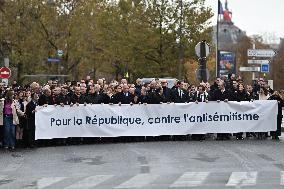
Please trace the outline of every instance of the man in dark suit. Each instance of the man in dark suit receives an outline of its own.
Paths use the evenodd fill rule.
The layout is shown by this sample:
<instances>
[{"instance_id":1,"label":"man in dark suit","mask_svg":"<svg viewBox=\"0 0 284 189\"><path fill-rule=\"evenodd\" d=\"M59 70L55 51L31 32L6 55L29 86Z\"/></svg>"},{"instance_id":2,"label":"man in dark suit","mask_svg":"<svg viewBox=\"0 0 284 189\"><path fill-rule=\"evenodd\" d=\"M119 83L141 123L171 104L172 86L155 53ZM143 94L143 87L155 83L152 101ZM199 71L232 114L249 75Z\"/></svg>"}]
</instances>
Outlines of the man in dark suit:
<instances>
[{"instance_id":1,"label":"man in dark suit","mask_svg":"<svg viewBox=\"0 0 284 189\"><path fill-rule=\"evenodd\" d=\"M83 96L81 93L81 88L79 87L75 87L75 92L70 98L71 104L84 104L86 102L86 98L84 94Z\"/></svg>"},{"instance_id":2,"label":"man in dark suit","mask_svg":"<svg viewBox=\"0 0 284 189\"><path fill-rule=\"evenodd\" d=\"M62 87L61 89L61 93L59 95L56 99L57 104L59 103L61 105L69 105L70 103L70 94L69 96L67 87Z\"/></svg>"},{"instance_id":3,"label":"man in dark suit","mask_svg":"<svg viewBox=\"0 0 284 189\"><path fill-rule=\"evenodd\" d=\"M178 103L184 103L189 102L189 94L185 88L184 83L183 83L180 81L179 80L173 88L172 87L171 94L171 102ZM172 136L172 139L176 141L183 141L187 140L187 136L185 135L176 135Z\"/></svg>"},{"instance_id":4,"label":"man in dark suit","mask_svg":"<svg viewBox=\"0 0 284 189\"><path fill-rule=\"evenodd\" d=\"M100 85L96 84L98 86L98 90L95 90L95 87L91 86L90 87L88 94L86 97L86 103L91 104L100 104L102 102L102 98L100 94Z\"/></svg>"},{"instance_id":5,"label":"man in dark suit","mask_svg":"<svg viewBox=\"0 0 284 189\"><path fill-rule=\"evenodd\" d=\"M226 101L233 100L232 98L233 96L230 90L225 88L225 84L224 82L220 82L218 86L219 86L219 89L214 91L213 98L214 101L219 101L217 102L223 101L228 102Z\"/></svg>"},{"instance_id":6,"label":"man in dark suit","mask_svg":"<svg viewBox=\"0 0 284 189\"><path fill-rule=\"evenodd\" d=\"M194 93L193 97L193 101L198 102L207 102L209 100L209 96L207 92L205 91L205 87L201 85L199 85L196 92Z\"/></svg>"},{"instance_id":7,"label":"man in dark suit","mask_svg":"<svg viewBox=\"0 0 284 189\"><path fill-rule=\"evenodd\" d=\"M207 92L205 92L205 86L200 85L197 87L197 91L194 93L193 97L193 101L197 102L195 103L202 102L208 102L209 96ZM205 140L205 135L203 134L194 134L190 137L194 140L198 140L200 141Z\"/></svg>"},{"instance_id":8,"label":"man in dark suit","mask_svg":"<svg viewBox=\"0 0 284 189\"><path fill-rule=\"evenodd\" d=\"M38 105L41 106L46 105L50 105L54 104L53 101L51 94L51 90L49 88L45 88L43 91L43 92L42 96L41 94L38 100Z\"/></svg>"},{"instance_id":9,"label":"man in dark suit","mask_svg":"<svg viewBox=\"0 0 284 189\"><path fill-rule=\"evenodd\" d=\"M164 102L170 102L170 99L171 89L168 88L168 85L167 80L161 80L161 85L163 90Z\"/></svg>"},{"instance_id":10,"label":"man in dark suit","mask_svg":"<svg viewBox=\"0 0 284 189\"><path fill-rule=\"evenodd\" d=\"M27 123L25 128L24 129L24 135L25 143L26 147L31 147L32 149L35 145L35 115L36 107L38 104L38 95L37 93L33 93L31 97L33 99L27 104L25 114L27 118Z\"/></svg>"},{"instance_id":11,"label":"man in dark suit","mask_svg":"<svg viewBox=\"0 0 284 189\"><path fill-rule=\"evenodd\" d=\"M218 84L219 89L214 91L213 98L213 100L218 102L222 101L226 102L233 100L234 100L234 96L231 91L225 88L225 83L223 81L219 82L219 86ZM226 133L217 133L217 140L229 140L230 138L230 134Z\"/></svg>"},{"instance_id":12,"label":"man in dark suit","mask_svg":"<svg viewBox=\"0 0 284 189\"><path fill-rule=\"evenodd\" d=\"M119 93L117 97L117 99L118 103L125 104L135 103L134 102L134 95L132 95L129 91L129 86L126 84L125 83L122 87L122 92Z\"/></svg>"},{"instance_id":13,"label":"man in dark suit","mask_svg":"<svg viewBox=\"0 0 284 189\"><path fill-rule=\"evenodd\" d=\"M148 92L147 93L146 102L149 104L159 104L164 101L163 90L162 86L158 85L160 84L156 82L158 81L153 80L150 84L150 88Z\"/></svg>"},{"instance_id":14,"label":"man in dark suit","mask_svg":"<svg viewBox=\"0 0 284 189\"><path fill-rule=\"evenodd\" d=\"M189 101L189 96L188 92L184 89L183 85L184 84L179 81L178 81L175 87L172 88L171 97L171 102L180 103L184 103Z\"/></svg>"},{"instance_id":15,"label":"man in dark suit","mask_svg":"<svg viewBox=\"0 0 284 189\"><path fill-rule=\"evenodd\" d=\"M60 105L62 99L61 98L61 88L59 87L55 87L53 90L52 99L52 103L55 105Z\"/></svg>"}]
</instances>

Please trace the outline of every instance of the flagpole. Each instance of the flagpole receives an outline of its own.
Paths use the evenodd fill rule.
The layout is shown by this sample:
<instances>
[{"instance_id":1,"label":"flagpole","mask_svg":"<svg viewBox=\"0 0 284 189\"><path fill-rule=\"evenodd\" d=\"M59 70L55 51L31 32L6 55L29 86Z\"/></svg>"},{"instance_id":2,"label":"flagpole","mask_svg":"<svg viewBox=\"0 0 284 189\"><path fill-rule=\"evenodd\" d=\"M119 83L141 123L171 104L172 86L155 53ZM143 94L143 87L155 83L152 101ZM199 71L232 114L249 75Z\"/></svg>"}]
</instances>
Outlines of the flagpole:
<instances>
[{"instance_id":1,"label":"flagpole","mask_svg":"<svg viewBox=\"0 0 284 189\"><path fill-rule=\"evenodd\" d=\"M218 5L217 18L217 22L216 37L216 77L219 77L218 71L219 63L219 58L218 53L219 55L218 51L219 43L219 19L220 13L219 15L220 11L220 1L218 0Z\"/></svg>"}]
</instances>

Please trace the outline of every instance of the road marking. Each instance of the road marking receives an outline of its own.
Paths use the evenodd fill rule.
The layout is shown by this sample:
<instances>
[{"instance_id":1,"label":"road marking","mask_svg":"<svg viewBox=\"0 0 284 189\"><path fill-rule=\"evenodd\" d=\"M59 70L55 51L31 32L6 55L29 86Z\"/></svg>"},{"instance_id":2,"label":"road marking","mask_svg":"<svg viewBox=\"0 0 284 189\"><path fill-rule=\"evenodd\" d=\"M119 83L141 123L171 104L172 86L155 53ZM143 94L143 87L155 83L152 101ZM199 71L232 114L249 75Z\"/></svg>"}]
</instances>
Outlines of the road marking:
<instances>
[{"instance_id":1,"label":"road marking","mask_svg":"<svg viewBox=\"0 0 284 189\"><path fill-rule=\"evenodd\" d=\"M45 177L47 178L42 178L38 180L37 181L37 189L42 189L56 183L61 181L67 178L65 177Z\"/></svg>"},{"instance_id":2,"label":"road marking","mask_svg":"<svg viewBox=\"0 0 284 189\"><path fill-rule=\"evenodd\" d=\"M280 185L284 185L284 171L281 171L280 174L281 176Z\"/></svg>"},{"instance_id":3,"label":"road marking","mask_svg":"<svg viewBox=\"0 0 284 189\"><path fill-rule=\"evenodd\" d=\"M133 177L129 180L123 183L116 187L114 188L141 188L149 184L155 180L159 177L158 175L148 174L139 174Z\"/></svg>"},{"instance_id":4,"label":"road marking","mask_svg":"<svg viewBox=\"0 0 284 189\"><path fill-rule=\"evenodd\" d=\"M107 180L111 178L112 177L114 176L112 175L94 175L96 176L91 176L84 179L69 186L64 189L79 189L77 188L84 189L88 189L94 187Z\"/></svg>"},{"instance_id":5,"label":"road marking","mask_svg":"<svg viewBox=\"0 0 284 189\"><path fill-rule=\"evenodd\" d=\"M226 186L249 186L254 185L256 184L257 176L257 172L232 172L232 173Z\"/></svg>"},{"instance_id":6,"label":"road marking","mask_svg":"<svg viewBox=\"0 0 284 189\"><path fill-rule=\"evenodd\" d=\"M173 183L170 187L194 187L199 186L203 183L210 173L208 172L185 172L181 177L180 176L178 180Z\"/></svg>"}]
</instances>

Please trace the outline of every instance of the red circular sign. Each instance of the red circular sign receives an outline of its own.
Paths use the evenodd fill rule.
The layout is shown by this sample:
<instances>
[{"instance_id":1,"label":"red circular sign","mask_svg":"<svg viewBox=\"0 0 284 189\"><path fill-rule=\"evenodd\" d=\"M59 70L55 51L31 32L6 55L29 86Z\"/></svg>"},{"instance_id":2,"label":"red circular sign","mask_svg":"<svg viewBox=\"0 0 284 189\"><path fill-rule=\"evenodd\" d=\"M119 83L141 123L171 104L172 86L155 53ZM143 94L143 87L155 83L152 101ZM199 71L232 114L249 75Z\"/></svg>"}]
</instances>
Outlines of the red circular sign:
<instances>
[{"instance_id":1,"label":"red circular sign","mask_svg":"<svg viewBox=\"0 0 284 189\"><path fill-rule=\"evenodd\" d=\"M0 72L0 77L4 79L8 79L11 75L11 70L9 68L5 67L1 67Z\"/></svg>"}]
</instances>

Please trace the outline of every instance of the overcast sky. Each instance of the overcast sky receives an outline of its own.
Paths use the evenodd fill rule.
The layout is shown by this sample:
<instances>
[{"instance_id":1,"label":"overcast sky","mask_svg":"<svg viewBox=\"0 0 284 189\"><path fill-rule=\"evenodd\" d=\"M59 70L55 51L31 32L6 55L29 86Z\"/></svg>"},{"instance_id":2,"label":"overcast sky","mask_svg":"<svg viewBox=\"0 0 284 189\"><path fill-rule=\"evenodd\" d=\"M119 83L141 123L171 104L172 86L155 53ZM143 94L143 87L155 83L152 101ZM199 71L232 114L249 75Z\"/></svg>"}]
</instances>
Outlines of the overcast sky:
<instances>
[{"instance_id":1,"label":"overcast sky","mask_svg":"<svg viewBox=\"0 0 284 189\"><path fill-rule=\"evenodd\" d=\"M228 4L229 10L233 11L232 20L236 26L245 31L246 31L247 35L259 34L264 36L268 42L274 41L278 42L280 37L284 37L284 0L228 0ZM217 19L216 15L217 15L218 0L206 0L206 5L211 6L215 14L215 16L211 21L213 25L216 25ZM225 0L221 0L224 9L224 4Z\"/></svg>"}]
</instances>

